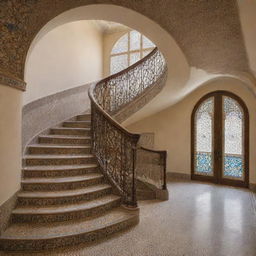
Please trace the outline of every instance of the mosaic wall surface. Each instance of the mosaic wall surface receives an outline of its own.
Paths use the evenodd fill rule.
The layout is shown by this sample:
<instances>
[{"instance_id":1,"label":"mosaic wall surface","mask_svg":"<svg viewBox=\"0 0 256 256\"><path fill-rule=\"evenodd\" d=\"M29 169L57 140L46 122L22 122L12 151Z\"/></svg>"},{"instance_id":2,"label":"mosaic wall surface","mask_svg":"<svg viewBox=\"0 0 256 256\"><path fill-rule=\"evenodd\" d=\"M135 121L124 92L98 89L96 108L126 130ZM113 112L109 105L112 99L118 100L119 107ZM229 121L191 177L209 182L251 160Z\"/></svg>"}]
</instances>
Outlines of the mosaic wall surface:
<instances>
[{"instance_id":1,"label":"mosaic wall surface","mask_svg":"<svg viewBox=\"0 0 256 256\"><path fill-rule=\"evenodd\" d=\"M180 46L188 59L189 63L193 66L215 72L248 71L248 66L247 59L243 42L237 7L235 0L198 0L196 1L178 0L83 0L69 1L71 0L0 0L0 46L0 69L1 73L10 74L18 78L23 79L23 73L25 60L27 52L32 40L38 32L47 22L63 12L76 7L91 4L113 4L123 6L134 10L150 18L159 24L171 34Z\"/></svg>"}]
</instances>

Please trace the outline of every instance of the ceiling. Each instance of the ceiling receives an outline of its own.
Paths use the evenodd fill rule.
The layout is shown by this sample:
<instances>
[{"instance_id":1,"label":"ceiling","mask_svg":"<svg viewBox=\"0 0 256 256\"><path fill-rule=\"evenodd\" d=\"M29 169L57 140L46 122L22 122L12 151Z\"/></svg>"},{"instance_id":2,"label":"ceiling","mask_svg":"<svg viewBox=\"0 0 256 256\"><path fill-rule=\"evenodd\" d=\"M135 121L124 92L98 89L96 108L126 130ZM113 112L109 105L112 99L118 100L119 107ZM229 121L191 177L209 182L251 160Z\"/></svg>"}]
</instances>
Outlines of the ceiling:
<instances>
[{"instance_id":1,"label":"ceiling","mask_svg":"<svg viewBox=\"0 0 256 256\"><path fill-rule=\"evenodd\" d=\"M110 34L112 33L126 31L130 29L130 28L122 24L109 21L101 20L95 20L91 21L102 31L102 33L106 34Z\"/></svg>"}]
</instances>

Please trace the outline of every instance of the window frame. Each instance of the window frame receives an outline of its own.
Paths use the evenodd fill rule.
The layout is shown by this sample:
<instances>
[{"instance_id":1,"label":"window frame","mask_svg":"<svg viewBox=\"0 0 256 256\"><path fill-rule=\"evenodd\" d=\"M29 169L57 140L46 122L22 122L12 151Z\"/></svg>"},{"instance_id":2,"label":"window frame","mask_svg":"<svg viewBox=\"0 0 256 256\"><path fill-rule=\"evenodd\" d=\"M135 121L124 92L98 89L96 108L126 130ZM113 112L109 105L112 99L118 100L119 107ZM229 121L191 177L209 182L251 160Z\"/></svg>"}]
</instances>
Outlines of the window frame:
<instances>
[{"instance_id":1,"label":"window frame","mask_svg":"<svg viewBox=\"0 0 256 256\"><path fill-rule=\"evenodd\" d=\"M138 61L142 59L143 57L143 53L147 51L149 51L151 52L156 46L151 47L143 48L143 34L135 30L130 30L128 31L116 40L112 48L111 47L111 51L109 59L109 71L110 75L111 75L115 74L121 71L116 72L116 73L112 73L111 67L112 65L112 57L120 56L123 55L127 55L127 60L128 66L125 68L127 68L133 64L135 63L131 63L131 55L135 53L139 53L140 54L140 58ZM128 50L123 52L117 53L112 53L113 50L116 44L123 36L128 35L128 39L127 42L128 46L127 48ZM130 44L131 38L131 32L132 32L135 31L139 33L140 35L140 48L136 50L131 50ZM154 44L150 39L147 40L149 40ZM145 57L147 54L144 56Z\"/></svg>"},{"instance_id":2,"label":"window frame","mask_svg":"<svg viewBox=\"0 0 256 256\"><path fill-rule=\"evenodd\" d=\"M241 98L235 94L229 91L218 90L209 93L203 96L196 104L192 112L191 119L191 179L194 180L206 181L220 184L243 187L249 187L249 172L250 168L249 163L249 133L250 135L249 126L249 112L247 106ZM243 111L244 117L243 123L244 127L243 147L244 161L244 176L243 180L238 179L234 179L223 176L223 162L224 142L223 138L224 134L223 125L224 125L223 118L223 97L227 96L236 101ZM213 142L213 155L214 159L213 168L214 176L206 176L200 175L195 172L195 159L196 151L195 147L196 143L196 132L195 128L196 114L202 103L210 97L214 97L214 103Z\"/></svg>"}]
</instances>

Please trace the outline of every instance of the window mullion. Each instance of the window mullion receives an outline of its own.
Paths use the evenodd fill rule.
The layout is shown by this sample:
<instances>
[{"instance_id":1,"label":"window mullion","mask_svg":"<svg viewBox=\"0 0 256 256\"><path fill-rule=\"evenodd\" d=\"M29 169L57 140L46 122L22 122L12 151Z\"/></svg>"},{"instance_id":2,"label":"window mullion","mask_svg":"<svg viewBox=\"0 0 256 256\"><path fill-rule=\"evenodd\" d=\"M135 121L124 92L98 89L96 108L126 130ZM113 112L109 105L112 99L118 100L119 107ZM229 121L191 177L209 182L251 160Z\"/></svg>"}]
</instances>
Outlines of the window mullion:
<instances>
[{"instance_id":1,"label":"window mullion","mask_svg":"<svg viewBox=\"0 0 256 256\"><path fill-rule=\"evenodd\" d=\"M128 37L128 66L130 66L130 32L129 30Z\"/></svg>"},{"instance_id":2,"label":"window mullion","mask_svg":"<svg viewBox=\"0 0 256 256\"><path fill-rule=\"evenodd\" d=\"M143 41L142 34L140 34L140 59L144 58L143 57Z\"/></svg>"}]
</instances>

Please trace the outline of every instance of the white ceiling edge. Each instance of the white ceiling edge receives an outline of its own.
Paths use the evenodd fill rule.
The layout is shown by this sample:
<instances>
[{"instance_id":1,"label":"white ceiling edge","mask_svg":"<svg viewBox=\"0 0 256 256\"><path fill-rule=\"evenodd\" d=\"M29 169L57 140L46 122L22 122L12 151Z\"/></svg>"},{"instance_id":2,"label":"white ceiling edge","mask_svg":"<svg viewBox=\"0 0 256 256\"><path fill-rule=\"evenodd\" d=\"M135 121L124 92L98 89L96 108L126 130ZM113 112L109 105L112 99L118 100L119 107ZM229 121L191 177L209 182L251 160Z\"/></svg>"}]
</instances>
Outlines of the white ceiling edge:
<instances>
[{"instance_id":1,"label":"white ceiling edge","mask_svg":"<svg viewBox=\"0 0 256 256\"><path fill-rule=\"evenodd\" d=\"M132 29L122 24L110 21L102 20L91 20L91 23L95 25L103 34L110 34L118 32L128 31Z\"/></svg>"}]
</instances>

